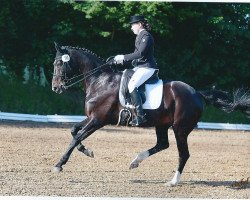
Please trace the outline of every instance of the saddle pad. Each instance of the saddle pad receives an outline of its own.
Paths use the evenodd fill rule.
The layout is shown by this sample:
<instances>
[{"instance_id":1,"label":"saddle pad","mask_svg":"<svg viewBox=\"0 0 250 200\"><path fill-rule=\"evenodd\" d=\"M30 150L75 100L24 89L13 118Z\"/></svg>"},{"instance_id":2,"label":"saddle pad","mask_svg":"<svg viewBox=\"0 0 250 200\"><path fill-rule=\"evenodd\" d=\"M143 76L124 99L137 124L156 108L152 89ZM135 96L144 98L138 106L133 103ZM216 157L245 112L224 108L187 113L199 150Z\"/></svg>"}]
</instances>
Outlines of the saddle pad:
<instances>
[{"instance_id":1,"label":"saddle pad","mask_svg":"<svg viewBox=\"0 0 250 200\"><path fill-rule=\"evenodd\" d=\"M142 107L144 108L142 109L155 109L159 108L160 105L162 100L163 90L163 82L160 78L159 81L157 83L153 84L145 84L145 92L146 100ZM123 95L120 94L120 91L119 94L119 98L120 102L123 107L128 107L128 105L125 105L125 101Z\"/></svg>"}]
</instances>

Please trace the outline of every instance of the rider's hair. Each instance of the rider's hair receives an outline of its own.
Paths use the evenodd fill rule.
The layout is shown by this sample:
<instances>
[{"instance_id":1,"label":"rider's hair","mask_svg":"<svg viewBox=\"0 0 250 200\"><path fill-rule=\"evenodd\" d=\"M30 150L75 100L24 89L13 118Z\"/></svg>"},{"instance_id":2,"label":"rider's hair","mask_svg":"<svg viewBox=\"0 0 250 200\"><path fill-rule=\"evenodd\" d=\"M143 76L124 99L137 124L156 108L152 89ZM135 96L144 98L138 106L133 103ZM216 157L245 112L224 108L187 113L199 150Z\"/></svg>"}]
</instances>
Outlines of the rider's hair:
<instances>
[{"instance_id":1,"label":"rider's hair","mask_svg":"<svg viewBox=\"0 0 250 200\"><path fill-rule=\"evenodd\" d=\"M141 23L143 27L144 28L148 31L151 31L152 27L146 19L142 21L141 22Z\"/></svg>"}]
</instances>

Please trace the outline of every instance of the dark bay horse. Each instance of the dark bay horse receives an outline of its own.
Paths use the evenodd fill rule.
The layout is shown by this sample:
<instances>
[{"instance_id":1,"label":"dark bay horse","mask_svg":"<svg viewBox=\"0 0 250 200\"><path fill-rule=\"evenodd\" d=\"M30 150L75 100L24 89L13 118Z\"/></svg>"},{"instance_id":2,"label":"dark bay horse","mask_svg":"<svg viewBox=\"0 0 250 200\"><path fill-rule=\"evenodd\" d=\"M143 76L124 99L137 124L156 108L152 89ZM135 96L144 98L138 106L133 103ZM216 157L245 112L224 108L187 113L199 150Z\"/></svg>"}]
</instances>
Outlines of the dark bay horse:
<instances>
[{"instance_id":1,"label":"dark bay horse","mask_svg":"<svg viewBox=\"0 0 250 200\"><path fill-rule=\"evenodd\" d=\"M60 46L55 43L55 47L57 51L54 63L54 71L52 83L52 90L59 93L66 89L70 86L70 82L78 78L83 84L86 91L85 108L86 119L81 122L74 125L71 131L73 138L67 150L60 160L53 169L57 172L62 171L62 165L65 165L69 158L75 147L89 157L94 157L93 152L85 147L81 142L97 130L108 124L116 125L119 117L119 111L123 108L119 102L118 95L122 72L114 71L109 68L103 67L105 61L92 52L86 49L66 46ZM171 126L175 135L179 156L179 164L173 179L166 184L170 186L177 185L180 181L181 175L185 165L190 155L189 154L187 139L189 134L196 126L202 114L204 105L203 100L225 110L231 111L238 110L249 113L250 109L250 96L245 94L231 101L226 92L216 90L212 90L204 92L198 92L190 86L185 83L178 81L173 81L169 82L164 82L162 102L159 108L155 110L145 110L148 121L144 127L155 127L157 142L155 146L148 150L139 153L130 165L130 169L136 168L143 160L152 155L169 147L168 134L168 130Z\"/></svg>"}]
</instances>

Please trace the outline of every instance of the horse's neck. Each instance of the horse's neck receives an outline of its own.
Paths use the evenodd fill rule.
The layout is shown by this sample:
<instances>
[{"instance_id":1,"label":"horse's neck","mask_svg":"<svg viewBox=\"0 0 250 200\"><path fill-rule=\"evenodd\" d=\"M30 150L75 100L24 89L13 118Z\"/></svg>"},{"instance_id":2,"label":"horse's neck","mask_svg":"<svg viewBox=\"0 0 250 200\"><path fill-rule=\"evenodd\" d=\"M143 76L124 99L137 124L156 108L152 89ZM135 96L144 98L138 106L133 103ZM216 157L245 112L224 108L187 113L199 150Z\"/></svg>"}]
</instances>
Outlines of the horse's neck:
<instances>
[{"instance_id":1,"label":"horse's neck","mask_svg":"<svg viewBox=\"0 0 250 200\"><path fill-rule=\"evenodd\" d=\"M91 84L92 80L96 79L102 73L99 70L95 71L95 69L99 67L102 63L103 65L103 61L98 58L96 58L93 56L90 55L86 56L85 54L85 56L81 58L78 64L80 73L85 75L85 78L84 85L87 90L87 87Z\"/></svg>"}]
</instances>

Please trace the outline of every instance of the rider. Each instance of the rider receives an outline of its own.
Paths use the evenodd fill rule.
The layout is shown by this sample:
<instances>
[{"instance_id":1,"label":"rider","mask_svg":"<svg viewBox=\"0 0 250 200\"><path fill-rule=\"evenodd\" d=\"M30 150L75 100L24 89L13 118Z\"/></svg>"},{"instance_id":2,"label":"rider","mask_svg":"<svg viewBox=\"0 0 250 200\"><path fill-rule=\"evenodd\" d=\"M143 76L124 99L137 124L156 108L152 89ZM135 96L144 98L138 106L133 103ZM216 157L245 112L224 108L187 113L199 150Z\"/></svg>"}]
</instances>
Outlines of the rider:
<instances>
[{"instance_id":1,"label":"rider","mask_svg":"<svg viewBox=\"0 0 250 200\"><path fill-rule=\"evenodd\" d=\"M149 32L151 28L149 24L145 18L141 15L135 15L130 18L131 29L136 35L135 46L135 50L133 53L122 55L118 55L113 58L117 64L123 64L123 62L127 62L132 61L133 69L135 72L131 78L128 84L128 89L133 103L135 107L137 117L134 118L130 124L133 126L139 126L147 121L145 117L145 114L142 108L142 100L140 95L138 91L138 87L151 77L157 69L157 65L153 55L154 51L154 40L152 36Z\"/></svg>"}]
</instances>

